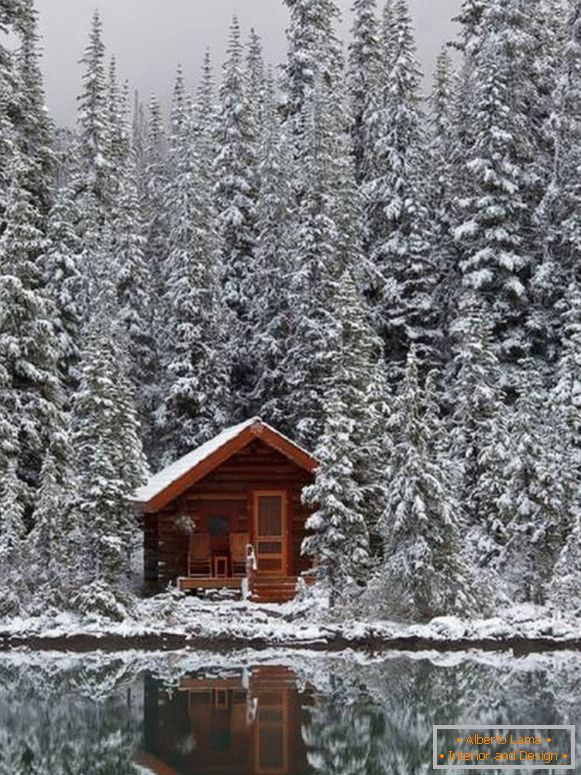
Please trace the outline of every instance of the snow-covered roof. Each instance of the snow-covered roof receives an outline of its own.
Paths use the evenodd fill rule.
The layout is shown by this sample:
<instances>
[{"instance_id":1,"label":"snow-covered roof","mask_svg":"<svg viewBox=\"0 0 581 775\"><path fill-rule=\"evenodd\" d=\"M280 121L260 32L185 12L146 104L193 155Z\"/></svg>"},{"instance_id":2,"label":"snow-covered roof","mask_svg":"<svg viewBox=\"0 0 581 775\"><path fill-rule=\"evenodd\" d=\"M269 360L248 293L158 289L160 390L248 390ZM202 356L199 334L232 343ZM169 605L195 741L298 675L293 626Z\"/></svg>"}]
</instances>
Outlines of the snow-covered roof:
<instances>
[{"instance_id":1,"label":"snow-covered roof","mask_svg":"<svg viewBox=\"0 0 581 775\"><path fill-rule=\"evenodd\" d=\"M266 430L301 454L313 460L312 456L308 452L261 420L261 417L255 417L224 430L214 438L208 441L151 477L147 483L135 491L129 500L136 503L148 503L199 465L217 452L229 442L233 440L249 429L256 428L258 432Z\"/></svg>"}]
</instances>

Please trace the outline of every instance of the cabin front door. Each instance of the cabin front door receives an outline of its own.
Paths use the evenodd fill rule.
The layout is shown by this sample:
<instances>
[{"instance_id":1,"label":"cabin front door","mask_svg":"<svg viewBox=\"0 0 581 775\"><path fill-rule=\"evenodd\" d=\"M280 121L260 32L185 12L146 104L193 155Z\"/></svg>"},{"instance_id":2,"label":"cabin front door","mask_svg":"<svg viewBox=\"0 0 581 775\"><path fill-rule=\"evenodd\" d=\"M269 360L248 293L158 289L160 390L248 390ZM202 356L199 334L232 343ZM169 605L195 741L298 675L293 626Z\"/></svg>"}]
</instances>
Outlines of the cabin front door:
<instances>
[{"instance_id":1,"label":"cabin front door","mask_svg":"<svg viewBox=\"0 0 581 775\"><path fill-rule=\"evenodd\" d=\"M286 575L287 536L286 493L282 491L255 491L253 500L255 548L258 575L267 576L282 576Z\"/></svg>"}]
</instances>

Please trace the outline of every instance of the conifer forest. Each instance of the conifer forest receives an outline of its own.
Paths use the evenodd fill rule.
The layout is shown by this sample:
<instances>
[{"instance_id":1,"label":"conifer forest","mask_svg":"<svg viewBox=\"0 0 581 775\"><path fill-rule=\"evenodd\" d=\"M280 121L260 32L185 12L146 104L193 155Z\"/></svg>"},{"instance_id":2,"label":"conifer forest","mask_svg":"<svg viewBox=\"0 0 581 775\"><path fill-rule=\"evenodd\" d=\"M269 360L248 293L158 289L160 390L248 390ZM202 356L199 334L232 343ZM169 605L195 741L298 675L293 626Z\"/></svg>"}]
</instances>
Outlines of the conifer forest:
<instances>
[{"instance_id":1,"label":"conifer forest","mask_svg":"<svg viewBox=\"0 0 581 775\"><path fill-rule=\"evenodd\" d=\"M439 54L433 73L421 73L408 0L354 0L352 28L343 41L335 0L283 0L288 12L287 49L272 63L263 55L260 31L246 28L243 14L232 19L224 63L201 51L199 74L177 69L172 95L137 96L105 46L107 18L87 19L86 48L79 67L78 117L74 128L57 127L46 108L35 0L0 1L0 618L33 615L48 608L67 611L125 610L140 596L138 555L143 537L127 497L150 476L234 424L257 416L315 455L321 466L302 497L312 510L302 551L317 558L317 579L339 615L351 606L407 621L492 612L505 603L530 603L573 615L581 609L581 0L463 0L454 38Z\"/></svg>"}]
</instances>

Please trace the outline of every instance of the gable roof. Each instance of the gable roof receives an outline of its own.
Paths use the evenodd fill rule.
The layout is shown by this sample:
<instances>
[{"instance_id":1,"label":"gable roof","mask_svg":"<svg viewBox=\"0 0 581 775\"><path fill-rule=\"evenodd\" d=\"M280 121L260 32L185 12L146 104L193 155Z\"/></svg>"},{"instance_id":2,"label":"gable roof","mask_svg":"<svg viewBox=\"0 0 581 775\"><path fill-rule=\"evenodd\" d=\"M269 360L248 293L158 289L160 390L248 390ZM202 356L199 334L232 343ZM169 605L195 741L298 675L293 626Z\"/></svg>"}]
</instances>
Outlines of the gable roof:
<instances>
[{"instance_id":1,"label":"gable roof","mask_svg":"<svg viewBox=\"0 0 581 775\"><path fill-rule=\"evenodd\" d=\"M150 513L158 511L255 439L258 438L287 457L299 466L310 472L314 472L319 465L317 460L305 450L261 420L257 417L226 429L218 435L151 477L147 484L137 489L129 500L140 507L144 511Z\"/></svg>"}]
</instances>

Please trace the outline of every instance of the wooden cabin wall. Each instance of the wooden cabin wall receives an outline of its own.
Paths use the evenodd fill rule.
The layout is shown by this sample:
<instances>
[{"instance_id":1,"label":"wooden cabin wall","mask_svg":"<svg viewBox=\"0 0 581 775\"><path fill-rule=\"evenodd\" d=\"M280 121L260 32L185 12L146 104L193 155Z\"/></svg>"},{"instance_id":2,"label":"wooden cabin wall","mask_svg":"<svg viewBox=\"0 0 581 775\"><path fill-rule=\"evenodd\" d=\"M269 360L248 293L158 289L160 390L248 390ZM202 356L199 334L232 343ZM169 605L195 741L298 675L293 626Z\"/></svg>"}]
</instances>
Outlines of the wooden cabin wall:
<instances>
[{"instance_id":1,"label":"wooden cabin wall","mask_svg":"<svg viewBox=\"0 0 581 775\"><path fill-rule=\"evenodd\" d=\"M223 495L226 499L241 495L246 502L246 513L248 527L251 533L251 493L256 490L287 490L289 494L289 552L292 558L290 570L291 575L298 575L310 567L310 559L301 557L300 550L305 533L305 522L311 512L301 502L302 488L313 481L313 475L296 465L281 453L257 439L225 462L183 494L158 514L145 516L145 571L147 580L154 581L156 566L159 586L164 586L187 574L188 536L176 527L176 519L185 513L194 517L200 505L212 496Z\"/></svg>"}]
</instances>

